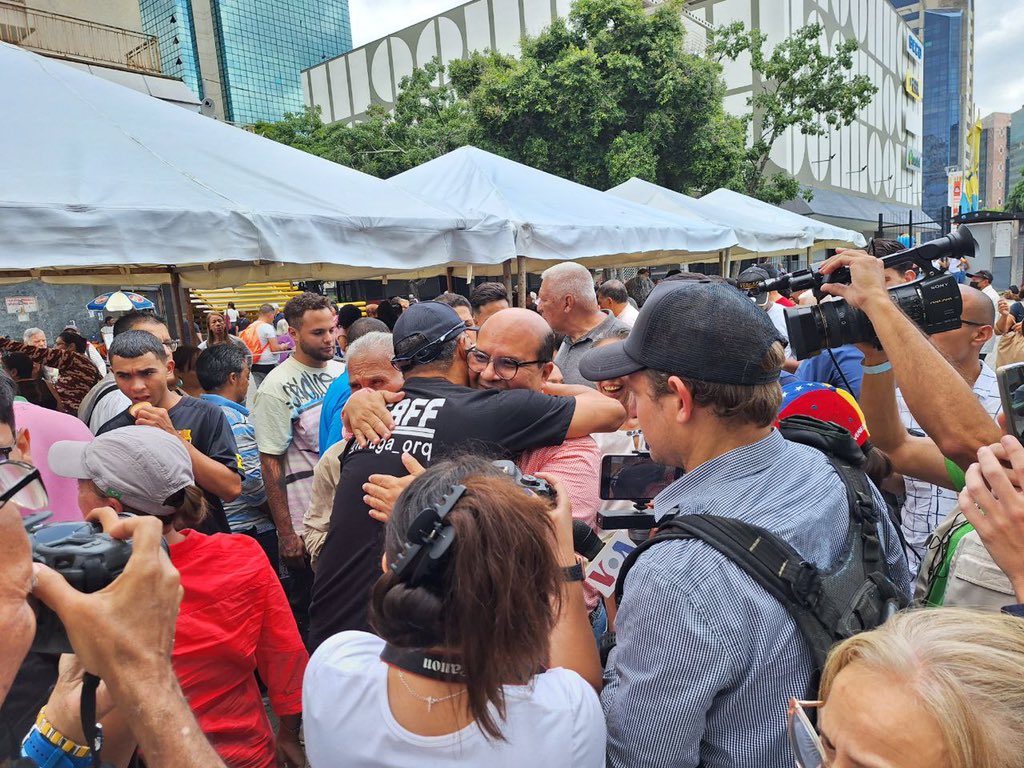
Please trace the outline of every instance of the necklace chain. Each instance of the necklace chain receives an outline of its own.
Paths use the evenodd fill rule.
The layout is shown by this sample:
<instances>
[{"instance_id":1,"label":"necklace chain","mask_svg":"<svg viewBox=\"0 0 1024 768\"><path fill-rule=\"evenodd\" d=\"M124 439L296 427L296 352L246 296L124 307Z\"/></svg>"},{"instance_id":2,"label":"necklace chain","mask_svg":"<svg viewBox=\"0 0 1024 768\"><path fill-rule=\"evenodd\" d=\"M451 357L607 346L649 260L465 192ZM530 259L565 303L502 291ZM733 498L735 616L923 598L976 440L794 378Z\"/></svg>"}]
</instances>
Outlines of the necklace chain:
<instances>
[{"instance_id":1,"label":"necklace chain","mask_svg":"<svg viewBox=\"0 0 1024 768\"><path fill-rule=\"evenodd\" d=\"M396 669L399 679L408 693L414 698L427 704L428 714L434 705L446 701L453 699L466 693L466 689L464 688L443 697L423 696L415 692L407 682L404 672L400 669Z\"/></svg>"}]
</instances>

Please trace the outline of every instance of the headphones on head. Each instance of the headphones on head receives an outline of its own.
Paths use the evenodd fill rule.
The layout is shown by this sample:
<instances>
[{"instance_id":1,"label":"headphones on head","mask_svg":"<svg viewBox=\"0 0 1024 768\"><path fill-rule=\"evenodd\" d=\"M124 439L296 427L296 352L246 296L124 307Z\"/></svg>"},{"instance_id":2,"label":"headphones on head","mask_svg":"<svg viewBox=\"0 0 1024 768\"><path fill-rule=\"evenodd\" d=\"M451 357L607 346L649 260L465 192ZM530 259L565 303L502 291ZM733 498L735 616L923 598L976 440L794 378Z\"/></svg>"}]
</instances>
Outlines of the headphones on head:
<instances>
[{"instance_id":1,"label":"headphones on head","mask_svg":"<svg viewBox=\"0 0 1024 768\"><path fill-rule=\"evenodd\" d=\"M392 365L398 372L403 372L417 366L428 363L435 359L440 350L441 346L459 333L463 332L467 329L464 323L463 322L447 331L439 338L429 343L411 355L395 355L391 360Z\"/></svg>"}]
</instances>

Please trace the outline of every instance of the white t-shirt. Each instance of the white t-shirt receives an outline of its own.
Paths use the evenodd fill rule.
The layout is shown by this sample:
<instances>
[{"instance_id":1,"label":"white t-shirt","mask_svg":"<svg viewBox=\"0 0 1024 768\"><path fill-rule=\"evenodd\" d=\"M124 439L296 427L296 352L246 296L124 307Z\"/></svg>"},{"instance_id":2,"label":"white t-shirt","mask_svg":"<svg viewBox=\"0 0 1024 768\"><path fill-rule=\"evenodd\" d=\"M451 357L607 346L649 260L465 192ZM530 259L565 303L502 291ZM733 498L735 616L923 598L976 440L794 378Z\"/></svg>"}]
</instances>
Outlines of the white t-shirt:
<instances>
[{"instance_id":1,"label":"white t-shirt","mask_svg":"<svg viewBox=\"0 0 1024 768\"><path fill-rule=\"evenodd\" d=\"M788 339L788 333L785 320L785 307L773 301L767 311L770 319L782 336ZM787 343L785 349L785 356L788 358L792 356L790 345Z\"/></svg>"},{"instance_id":2,"label":"white t-shirt","mask_svg":"<svg viewBox=\"0 0 1024 768\"><path fill-rule=\"evenodd\" d=\"M305 674L303 689L303 716L307 757L312 768L350 768L367 767L412 768L454 766L510 768L558 766L562 768L602 768L605 764L606 729L600 702L594 690L574 671L558 668L536 675L531 685L505 687L507 718L500 726L506 741L488 741L475 723L455 733L441 736L421 736L410 732L397 723L390 709L387 692L387 667L379 658L385 641L368 633L348 631L332 636L313 654Z\"/></svg>"},{"instance_id":3,"label":"white t-shirt","mask_svg":"<svg viewBox=\"0 0 1024 768\"><path fill-rule=\"evenodd\" d=\"M256 363L263 365L274 365L278 363L278 353L271 351L269 344L270 340L277 341L278 335L273 324L259 321L259 325L257 329L257 333L260 344L263 351Z\"/></svg>"},{"instance_id":4,"label":"white t-shirt","mask_svg":"<svg viewBox=\"0 0 1024 768\"><path fill-rule=\"evenodd\" d=\"M227 317L229 324L233 325L237 324L239 314L237 310L233 308L228 308L225 313Z\"/></svg>"},{"instance_id":5,"label":"white t-shirt","mask_svg":"<svg viewBox=\"0 0 1024 768\"><path fill-rule=\"evenodd\" d=\"M631 328L633 327L637 318L639 313L637 309L630 304L627 303L626 307L622 311L616 318Z\"/></svg>"}]
</instances>

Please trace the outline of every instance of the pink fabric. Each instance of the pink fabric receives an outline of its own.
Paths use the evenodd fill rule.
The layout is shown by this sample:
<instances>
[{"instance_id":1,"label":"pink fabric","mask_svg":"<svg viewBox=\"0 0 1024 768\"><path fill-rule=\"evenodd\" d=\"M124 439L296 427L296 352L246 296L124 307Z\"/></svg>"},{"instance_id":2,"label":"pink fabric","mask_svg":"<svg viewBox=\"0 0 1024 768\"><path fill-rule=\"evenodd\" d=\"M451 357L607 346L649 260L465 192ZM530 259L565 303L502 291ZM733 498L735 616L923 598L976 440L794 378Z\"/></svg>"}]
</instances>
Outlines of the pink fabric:
<instances>
[{"instance_id":1,"label":"pink fabric","mask_svg":"<svg viewBox=\"0 0 1024 768\"><path fill-rule=\"evenodd\" d=\"M592 529L597 530L597 513L601 506L600 491L601 451L594 439L589 437L569 439L560 445L533 449L523 453L518 462L519 469L525 474L535 475L539 472L547 473L558 477L568 489L574 519L585 521ZM585 594L588 610L595 610L599 601L599 594L584 584Z\"/></svg>"},{"instance_id":2,"label":"pink fabric","mask_svg":"<svg viewBox=\"0 0 1024 768\"><path fill-rule=\"evenodd\" d=\"M48 462L49 449L53 443L63 440L91 442L93 436L88 427L76 417L20 401L14 401L15 422L18 429L27 429L30 439L31 463L38 469L49 496L49 507L54 516L47 522L81 521L83 517L78 505L78 480L60 477L51 471Z\"/></svg>"}]
</instances>

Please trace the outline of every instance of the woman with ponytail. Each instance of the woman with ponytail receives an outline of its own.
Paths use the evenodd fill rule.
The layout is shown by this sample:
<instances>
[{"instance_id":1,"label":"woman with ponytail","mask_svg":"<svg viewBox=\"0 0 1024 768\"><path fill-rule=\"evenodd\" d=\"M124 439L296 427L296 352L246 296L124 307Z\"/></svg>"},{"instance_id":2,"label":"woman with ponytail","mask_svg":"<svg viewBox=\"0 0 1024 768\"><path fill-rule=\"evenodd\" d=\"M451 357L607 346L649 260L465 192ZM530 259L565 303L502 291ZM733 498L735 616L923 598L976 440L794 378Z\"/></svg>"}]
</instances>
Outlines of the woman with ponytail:
<instances>
[{"instance_id":1,"label":"woman with ponytail","mask_svg":"<svg viewBox=\"0 0 1024 768\"><path fill-rule=\"evenodd\" d=\"M301 681L308 657L276 572L256 540L243 535L219 534L207 536L192 529L206 517L206 500L195 483L190 456L180 436L149 426L130 426L106 432L89 443L65 441L53 444L48 458L56 474L79 479L79 505L83 514L95 513L106 529L117 523L117 513L152 515L162 518L164 541L172 564L179 571L183 595L176 625L172 661L176 676L204 734L229 768L303 768L305 761L298 737L301 714ZM130 731L132 714L115 711L104 717L104 761L120 767L128 763L136 743ZM264 707L255 672L266 685L270 703L280 723L276 737Z\"/></svg>"},{"instance_id":2,"label":"woman with ponytail","mask_svg":"<svg viewBox=\"0 0 1024 768\"><path fill-rule=\"evenodd\" d=\"M604 765L605 725L599 701L600 667L583 598L581 576L572 547L572 521L567 494L557 484L555 508L519 487L487 461L468 457L433 465L401 494L387 523L383 574L372 592L371 621L378 635L345 631L324 642L311 659L304 682L304 727L308 760L313 768L376 766L574 766L597 768Z\"/></svg>"}]
</instances>

